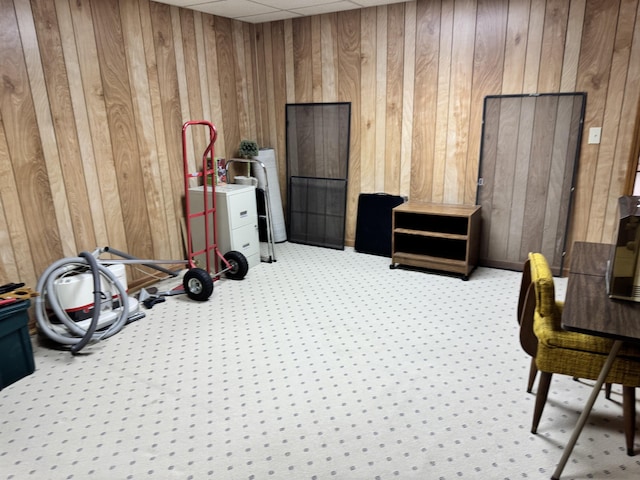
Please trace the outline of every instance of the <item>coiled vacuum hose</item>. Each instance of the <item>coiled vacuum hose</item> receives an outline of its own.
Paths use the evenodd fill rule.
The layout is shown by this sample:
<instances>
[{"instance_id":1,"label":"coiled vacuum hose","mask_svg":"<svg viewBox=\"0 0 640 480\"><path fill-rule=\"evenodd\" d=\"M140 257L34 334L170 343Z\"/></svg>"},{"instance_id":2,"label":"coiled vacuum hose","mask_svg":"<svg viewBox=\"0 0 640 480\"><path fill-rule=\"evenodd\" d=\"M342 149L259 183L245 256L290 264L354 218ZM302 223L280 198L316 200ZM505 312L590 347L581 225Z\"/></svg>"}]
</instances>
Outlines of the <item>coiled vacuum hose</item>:
<instances>
[{"instance_id":1,"label":"coiled vacuum hose","mask_svg":"<svg viewBox=\"0 0 640 480\"><path fill-rule=\"evenodd\" d=\"M90 342L105 339L119 332L127 323L129 312L127 292L122 284L111 270L99 264L93 255L88 252L81 252L79 257L62 259L49 266L38 280L36 291L40 292L40 296L35 297L35 313L37 322L41 332L53 341L65 345L72 345L71 349L72 353L77 353ZM92 273L94 289L94 308L90 325L86 330L75 323L61 306L55 293L55 280L61 276L74 271L79 267L85 267L88 265ZM104 331L95 333L101 312L99 308L102 302L101 281L103 275L118 291L121 306L118 318ZM46 312L47 302L56 316L69 332L63 332L52 325Z\"/></svg>"}]
</instances>

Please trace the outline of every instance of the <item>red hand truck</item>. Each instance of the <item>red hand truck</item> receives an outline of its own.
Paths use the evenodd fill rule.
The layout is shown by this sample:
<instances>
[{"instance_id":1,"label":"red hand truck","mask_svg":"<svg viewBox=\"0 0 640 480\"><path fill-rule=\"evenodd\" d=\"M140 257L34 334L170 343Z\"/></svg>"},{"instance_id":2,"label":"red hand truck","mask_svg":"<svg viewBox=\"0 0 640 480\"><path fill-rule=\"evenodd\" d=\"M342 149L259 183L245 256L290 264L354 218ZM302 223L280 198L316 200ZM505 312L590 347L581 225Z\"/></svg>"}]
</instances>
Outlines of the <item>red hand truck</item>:
<instances>
[{"instance_id":1,"label":"red hand truck","mask_svg":"<svg viewBox=\"0 0 640 480\"><path fill-rule=\"evenodd\" d=\"M185 122L182 129L182 140L184 171L184 181L188 260L189 269L183 277L183 287L188 296L194 300L203 301L208 299L213 291L213 281L219 279L223 272L227 278L238 280L245 278L249 268L247 258L239 251L230 251L223 255L218 248L217 242L215 180L217 166L215 161L214 146L217 136L217 130L211 122L202 120ZM196 125L208 127L209 135L209 142L202 155L202 170L194 172L189 171L187 148L187 132L189 128ZM192 212L192 203L190 197L190 181L194 178L202 178L202 188L204 208L200 211ZM194 250L193 233L193 222L199 219L204 223L204 247ZM206 261L206 270L197 266L196 257L204 255Z\"/></svg>"}]
</instances>

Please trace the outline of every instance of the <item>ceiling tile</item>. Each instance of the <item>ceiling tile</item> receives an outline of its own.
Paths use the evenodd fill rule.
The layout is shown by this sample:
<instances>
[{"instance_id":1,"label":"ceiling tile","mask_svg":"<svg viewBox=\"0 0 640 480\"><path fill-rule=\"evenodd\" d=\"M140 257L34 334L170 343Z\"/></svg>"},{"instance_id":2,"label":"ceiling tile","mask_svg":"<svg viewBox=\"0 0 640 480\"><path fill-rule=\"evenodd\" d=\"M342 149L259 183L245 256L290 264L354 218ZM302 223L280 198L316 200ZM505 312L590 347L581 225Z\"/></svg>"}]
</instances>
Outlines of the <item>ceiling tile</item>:
<instances>
[{"instance_id":1,"label":"ceiling tile","mask_svg":"<svg viewBox=\"0 0 640 480\"><path fill-rule=\"evenodd\" d=\"M362 7L368 7L384 5L396 3L403 3L407 1L408 0L353 0L353 3L355 3Z\"/></svg>"},{"instance_id":2,"label":"ceiling tile","mask_svg":"<svg viewBox=\"0 0 640 480\"><path fill-rule=\"evenodd\" d=\"M232 18L251 23L261 23L305 16L322 14L353 9L370 7L394 3L400 3L407 0L209 0L154 0L154 1L225 17Z\"/></svg>"},{"instance_id":3,"label":"ceiling tile","mask_svg":"<svg viewBox=\"0 0 640 480\"><path fill-rule=\"evenodd\" d=\"M291 10L306 16L309 15L317 15L334 12L355 9L361 8L360 6L350 1L340 1L336 2L333 2L329 4L323 4L317 5L301 8L294 8Z\"/></svg>"},{"instance_id":4,"label":"ceiling tile","mask_svg":"<svg viewBox=\"0 0 640 480\"><path fill-rule=\"evenodd\" d=\"M205 1L203 0L197 1L199 0L152 0L158 3L163 3L173 5L175 6L188 8L192 5L200 3L205 3ZM212 3L215 1L219 1L217 0L208 0L210 1L206 3Z\"/></svg>"},{"instance_id":5,"label":"ceiling tile","mask_svg":"<svg viewBox=\"0 0 640 480\"><path fill-rule=\"evenodd\" d=\"M195 10L216 15L234 18L277 12L277 9L258 3L248 0L221 0L217 1L190 5L189 8Z\"/></svg>"},{"instance_id":6,"label":"ceiling tile","mask_svg":"<svg viewBox=\"0 0 640 480\"><path fill-rule=\"evenodd\" d=\"M269 13L257 15L253 15L244 17L238 17L239 20L251 23L262 23L283 20L291 18L299 18L303 15L297 13L285 10L280 10L273 13Z\"/></svg>"},{"instance_id":7,"label":"ceiling tile","mask_svg":"<svg viewBox=\"0 0 640 480\"><path fill-rule=\"evenodd\" d=\"M275 8L287 10L294 10L300 8L308 7L323 4L327 4L336 3L336 0L255 0L266 5L271 6Z\"/></svg>"}]
</instances>

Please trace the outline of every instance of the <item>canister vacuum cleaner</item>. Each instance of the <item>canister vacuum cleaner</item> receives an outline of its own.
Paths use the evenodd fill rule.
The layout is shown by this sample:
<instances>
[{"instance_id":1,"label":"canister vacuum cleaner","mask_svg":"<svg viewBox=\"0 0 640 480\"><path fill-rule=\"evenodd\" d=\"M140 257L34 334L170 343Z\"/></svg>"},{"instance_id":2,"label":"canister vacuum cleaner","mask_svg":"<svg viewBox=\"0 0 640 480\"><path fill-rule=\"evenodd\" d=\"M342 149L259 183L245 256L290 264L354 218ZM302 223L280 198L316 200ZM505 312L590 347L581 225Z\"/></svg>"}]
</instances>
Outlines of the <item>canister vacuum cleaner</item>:
<instances>
[{"instance_id":1,"label":"canister vacuum cleaner","mask_svg":"<svg viewBox=\"0 0 640 480\"><path fill-rule=\"evenodd\" d=\"M145 314L139 310L138 300L127 295L128 288L125 267L122 263L108 264L98 258L105 249L98 249L92 253L83 252L77 257L62 259L50 265L38 281L36 289L40 294L35 300L35 313L39 332L59 344L70 347L72 353L76 353L89 343L108 338L121 330L127 323L142 318Z\"/></svg>"}]
</instances>

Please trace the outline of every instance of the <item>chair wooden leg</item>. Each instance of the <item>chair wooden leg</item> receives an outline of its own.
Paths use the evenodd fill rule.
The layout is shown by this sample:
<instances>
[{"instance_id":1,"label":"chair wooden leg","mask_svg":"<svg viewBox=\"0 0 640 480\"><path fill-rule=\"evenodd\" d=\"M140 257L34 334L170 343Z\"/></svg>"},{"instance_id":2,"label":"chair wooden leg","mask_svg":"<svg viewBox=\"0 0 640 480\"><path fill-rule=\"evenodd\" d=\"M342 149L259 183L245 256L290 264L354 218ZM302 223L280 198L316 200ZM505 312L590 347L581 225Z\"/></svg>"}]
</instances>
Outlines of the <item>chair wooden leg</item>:
<instances>
[{"instance_id":1,"label":"chair wooden leg","mask_svg":"<svg viewBox=\"0 0 640 480\"><path fill-rule=\"evenodd\" d=\"M629 456L634 456L635 420L636 415L635 408L636 397L635 392L635 387L631 387L623 386L623 417L625 437L627 452Z\"/></svg>"},{"instance_id":2,"label":"chair wooden leg","mask_svg":"<svg viewBox=\"0 0 640 480\"><path fill-rule=\"evenodd\" d=\"M527 393L531 393L532 391L533 386L538 371L537 367L535 363L535 358L532 358L531 361L529 376L527 388Z\"/></svg>"},{"instance_id":3,"label":"chair wooden leg","mask_svg":"<svg viewBox=\"0 0 640 480\"><path fill-rule=\"evenodd\" d=\"M547 372L541 372L540 379L538 385L538 389L536 395L536 400L534 410L534 414L532 426L531 433L537 433L537 430L547 398L552 376L552 374Z\"/></svg>"}]
</instances>

